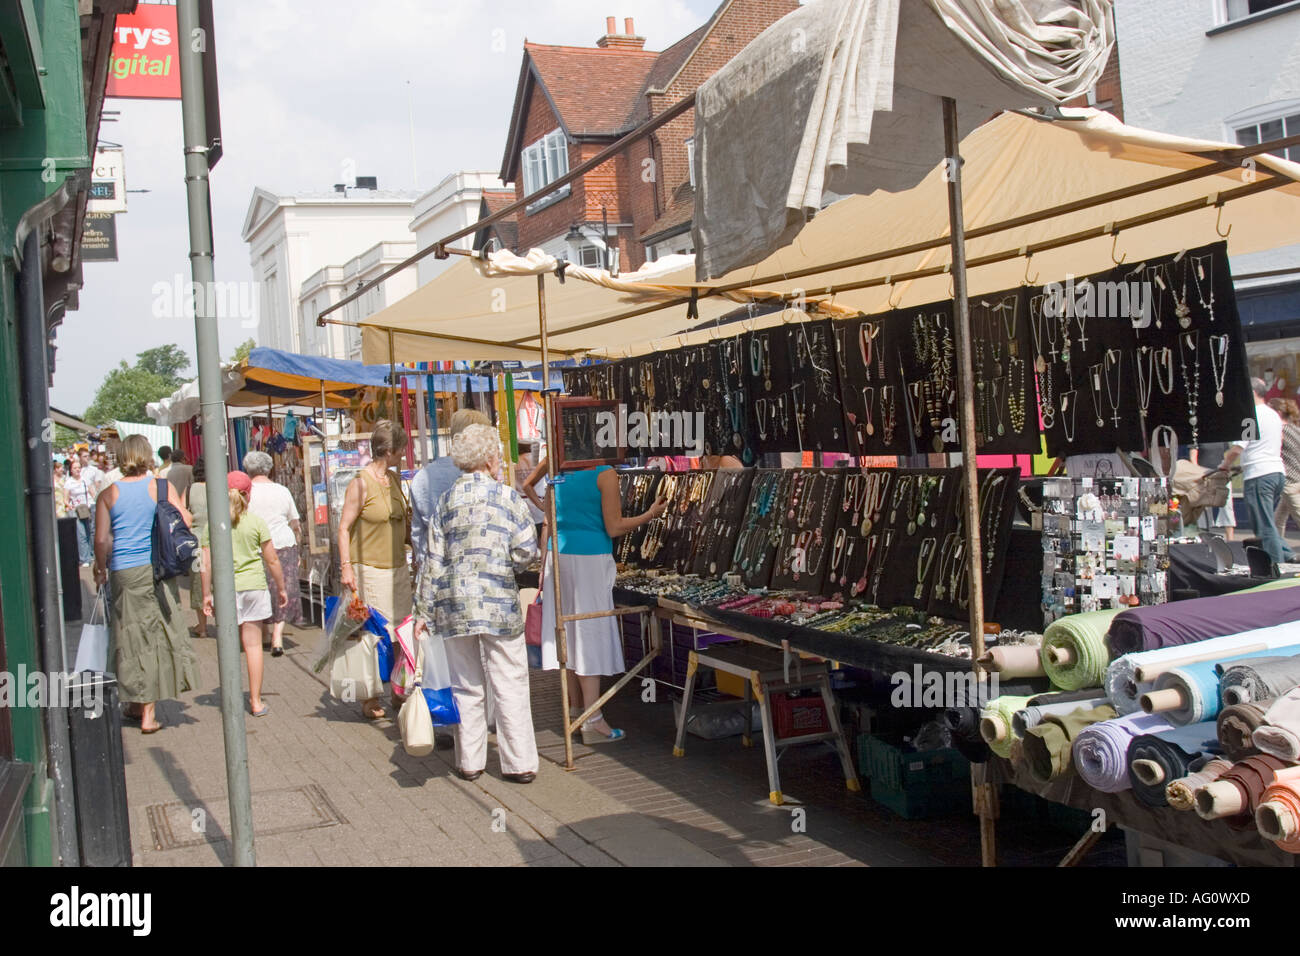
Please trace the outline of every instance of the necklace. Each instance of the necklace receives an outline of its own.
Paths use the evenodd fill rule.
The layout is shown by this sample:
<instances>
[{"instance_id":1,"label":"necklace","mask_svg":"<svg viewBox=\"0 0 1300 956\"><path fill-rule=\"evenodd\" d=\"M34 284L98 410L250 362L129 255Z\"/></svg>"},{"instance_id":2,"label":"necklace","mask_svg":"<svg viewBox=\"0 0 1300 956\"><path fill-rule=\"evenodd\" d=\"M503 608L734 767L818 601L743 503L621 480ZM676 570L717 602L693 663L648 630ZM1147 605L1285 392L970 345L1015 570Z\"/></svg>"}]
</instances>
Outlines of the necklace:
<instances>
[{"instance_id":1,"label":"necklace","mask_svg":"<svg viewBox=\"0 0 1300 956\"><path fill-rule=\"evenodd\" d=\"M958 538L957 532L949 532L945 537L939 553L939 562L936 572L936 580L934 588L935 596L938 600L943 600L947 593L947 581L949 577L955 544Z\"/></svg>"},{"instance_id":2,"label":"necklace","mask_svg":"<svg viewBox=\"0 0 1300 956\"><path fill-rule=\"evenodd\" d=\"M1199 332L1194 331L1183 334L1180 338L1180 362L1188 409L1188 420L1192 433L1192 447L1198 447L1198 406L1200 373L1199 358ZM1190 365L1186 359L1186 349L1190 349L1192 355Z\"/></svg>"},{"instance_id":3,"label":"necklace","mask_svg":"<svg viewBox=\"0 0 1300 956\"><path fill-rule=\"evenodd\" d=\"M1171 395L1174 385L1174 367L1172 350L1168 347L1163 347L1155 352L1154 358L1155 364L1155 379L1163 394Z\"/></svg>"},{"instance_id":4,"label":"necklace","mask_svg":"<svg viewBox=\"0 0 1300 956\"><path fill-rule=\"evenodd\" d=\"M988 418L987 422L991 429L995 431L997 436L1003 436L1005 431L1002 419L1002 404L999 400L999 380L990 381L990 394L992 413Z\"/></svg>"},{"instance_id":5,"label":"necklace","mask_svg":"<svg viewBox=\"0 0 1300 956\"><path fill-rule=\"evenodd\" d=\"M927 512L931 498L940 482L939 477L927 476L919 479L919 501L915 516L908 526L907 530L909 535L913 535L918 528L925 528ZM937 519L937 515L933 516Z\"/></svg>"},{"instance_id":6,"label":"necklace","mask_svg":"<svg viewBox=\"0 0 1300 956\"><path fill-rule=\"evenodd\" d=\"M1035 376L1041 398L1041 412L1044 429L1051 430L1055 426L1056 411L1052 375L1052 366L1045 358L1042 345L1043 341L1047 341L1053 362L1056 356L1055 339L1052 330L1053 324L1044 314L1044 304L1046 299L1045 295L1036 295L1031 300L1031 313L1029 318L1036 355L1035 360Z\"/></svg>"},{"instance_id":7,"label":"necklace","mask_svg":"<svg viewBox=\"0 0 1300 956\"><path fill-rule=\"evenodd\" d=\"M879 559L876 563L872 578L872 604L878 604L878 593L884 569L887 564L887 559L891 551L895 533L893 528L885 531L879 552Z\"/></svg>"},{"instance_id":8,"label":"necklace","mask_svg":"<svg viewBox=\"0 0 1300 956\"><path fill-rule=\"evenodd\" d=\"M1096 415L1096 424L1098 428L1104 427L1104 423L1100 404L1102 388L1101 378L1102 364L1098 363L1090 366L1090 391Z\"/></svg>"},{"instance_id":9,"label":"necklace","mask_svg":"<svg viewBox=\"0 0 1300 956\"><path fill-rule=\"evenodd\" d=\"M772 387L771 376L770 344L769 336L765 335L753 337L750 342L751 364L751 370L754 378L762 377L765 390L770 391Z\"/></svg>"},{"instance_id":10,"label":"necklace","mask_svg":"<svg viewBox=\"0 0 1300 956\"><path fill-rule=\"evenodd\" d=\"M1113 424L1117 429L1120 423L1119 416L1119 404L1122 397L1122 352L1117 349L1108 349L1104 354L1104 376L1108 402L1111 408ZM1110 370L1112 364L1116 371L1114 391L1111 390Z\"/></svg>"},{"instance_id":11,"label":"necklace","mask_svg":"<svg viewBox=\"0 0 1300 956\"><path fill-rule=\"evenodd\" d=\"M1075 389L1062 393L1060 407L1062 418L1062 423L1067 443L1073 444L1075 431L1075 411L1072 400L1076 394ZM1069 415L1068 425L1065 417L1068 409Z\"/></svg>"},{"instance_id":12,"label":"necklace","mask_svg":"<svg viewBox=\"0 0 1300 956\"><path fill-rule=\"evenodd\" d=\"M913 432L918 437L922 436L923 426L923 414L925 406L925 401L922 391L925 382L918 380L907 386L905 390L905 394L912 423Z\"/></svg>"},{"instance_id":13,"label":"necklace","mask_svg":"<svg viewBox=\"0 0 1300 956\"><path fill-rule=\"evenodd\" d=\"M1215 399L1217 407L1224 407L1224 388L1228 362L1229 335L1225 334L1216 336L1212 334L1209 338L1211 362L1215 388Z\"/></svg>"},{"instance_id":14,"label":"necklace","mask_svg":"<svg viewBox=\"0 0 1300 956\"><path fill-rule=\"evenodd\" d=\"M1182 268L1181 297L1176 291L1174 295L1175 303L1175 313L1181 328L1186 329L1191 326L1191 312L1188 302L1188 275L1190 268L1188 260L1184 259L1181 264Z\"/></svg>"},{"instance_id":15,"label":"necklace","mask_svg":"<svg viewBox=\"0 0 1300 956\"><path fill-rule=\"evenodd\" d=\"M1210 253L1199 256L1193 256L1193 279L1195 283L1198 299L1202 308L1208 312L1210 324L1214 323L1213 257ZM1202 282L1205 282L1208 290L1208 302L1205 292L1202 288Z\"/></svg>"},{"instance_id":16,"label":"necklace","mask_svg":"<svg viewBox=\"0 0 1300 956\"><path fill-rule=\"evenodd\" d=\"M914 494L914 488L915 476L908 475L900 478L897 484L891 504L891 509L889 519L891 525L897 525L897 513L905 495L908 501L907 506L903 509L906 516L912 512L912 501Z\"/></svg>"},{"instance_id":17,"label":"necklace","mask_svg":"<svg viewBox=\"0 0 1300 956\"><path fill-rule=\"evenodd\" d=\"M765 442L768 437L767 427L770 404L768 399L757 399L754 404L756 421L760 440Z\"/></svg>"},{"instance_id":18,"label":"necklace","mask_svg":"<svg viewBox=\"0 0 1300 956\"><path fill-rule=\"evenodd\" d=\"M922 597L925 581L934 558L937 541L937 537L927 537L921 541L918 554L917 565L916 586L913 597L919 601Z\"/></svg>"},{"instance_id":19,"label":"necklace","mask_svg":"<svg viewBox=\"0 0 1300 956\"><path fill-rule=\"evenodd\" d=\"M1006 333L1006 344L1009 356L1019 356L1019 343L1017 338L1018 310L1020 296L1017 294L1004 297L994 308L994 311L999 313L1003 328Z\"/></svg>"},{"instance_id":20,"label":"necklace","mask_svg":"<svg viewBox=\"0 0 1300 956\"><path fill-rule=\"evenodd\" d=\"M895 386L889 385L882 385L880 389L880 395L882 418L882 428L885 445L892 445L896 423L896 407Z\"/></svg>"},{"instance_id":21,"label":"necklace","mask_svg":"<svg viewBox=\"0 0 1300 956\"><path fill-rule=\"evenodd\" d=\"M993 522L993 517L1001 513L1002 493L998 495L998 508L993 508L994 493L995 489L1001 489L1004 481L1004 476L995 471L990 473L981 491L981 527L982 537L985 544L985 571L990 574L997 551L996 536L1000 522Z\"/></svg>"},{"instance_id":22,"label":"necklace","mask_svg":"<svg viewBox=\"0 0 1300 956\"><path fill-rule=\"evenodd\" d=\"M1141 430L1145 438L1145 425L1154 383L1154 352L1150 346L1140 346L1136 359L1136 372L1138 383L1139 413L1141 421ZM1146 370L1144 376L1144 364Z\"/></svg>"},{"instance_id":23,"label":"necklace","mask_svg":"<svg viewBox=\"0 0 1300 956\"><path fill-rule=\"evenodd\" d=\"M872 529L878 522L887 497L892 476L888 471L875 471L868 474L868 488L865 511L861 527L861 532L863 537L870 535Z\"/></svg>"},{"instance_id":24,"label":"necklace","mask_svg":"<svg viewBox=\"0 0 1300 956\"><path fill-rule=\"evenodd\" d=\"M865 431L868 436L874 435L873 410L874 398L876 389L871 386L863 386L862 391L863 405L865 413Z\"/></svg>"},{"instance_id":25,"label":"necklace","mask_svg":"<svg viewBox=\"0 0 1300 956\"><path fill-rule=\"evenodd\" d=\"M1163 296L1168 289L1168 284L1165 279L1167 272L1167 267L1162 264L1147 268L1146 273L1148 282L1155 285L1158 291L1152 293L1151 299L1155 326L1158 330L1162 328Z\"/></svg>"},{"instance_id":26,"label":"necklace","mask_svg":"<svg viewBox=\"0 0 1300 956\"><path fill-rule=\"evenodd\" d=\"M846 548L848 540L847 529L839 528L835 534L831 551L830 574L832 581L839 581L842 576L842 565L846 556Z\"/></svg>"},{"instance_id":27,"label":"necklace","mask_svg":"<svg viewBox=\"0 0 1300 956\"><path fill-rule=\"evenodd\" d=\"M738 451L745 446L744 431L746 409L745 400L745 391L741 388L728 393L727 401L732 431L732 443Z\"/></svg>"},{"instance_id":28,"label":"necklace","mask_svg":"<svg viewBox=\"0 0 1300 956\"><path fill-rule=\"evenodd\" d=\"M1025 361L1013 354L1008 360L1008 396L1007 400L1010 422L1014 434L1018 435L1024 430L1026 419L1025 377Z\"/></svg>"}]
</instances>

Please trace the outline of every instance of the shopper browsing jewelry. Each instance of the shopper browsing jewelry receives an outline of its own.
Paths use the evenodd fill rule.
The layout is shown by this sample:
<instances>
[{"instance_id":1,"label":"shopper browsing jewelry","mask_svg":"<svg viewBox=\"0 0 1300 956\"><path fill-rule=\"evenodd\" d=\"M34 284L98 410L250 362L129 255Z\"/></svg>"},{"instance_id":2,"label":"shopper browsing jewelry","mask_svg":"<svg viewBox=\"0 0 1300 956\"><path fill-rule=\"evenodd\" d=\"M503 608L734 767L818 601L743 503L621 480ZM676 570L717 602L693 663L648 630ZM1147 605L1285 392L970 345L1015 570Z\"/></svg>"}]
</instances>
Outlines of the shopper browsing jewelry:
<instances>
[{"instance_id":1,"label":"shopper browsing jewelry","mask_svg":"<svg viewBox=\"0 0 1300 956\"><path fill-rule=\"evenodd\" d=\"M616 568L613 556L613 540L663 515L669 502L661 494L647 511L632 517L622 515L618 476L610 466L603 467L567 472L547 490L554 500L564 615L612 612ZM600 697L600 678L625 671L618 619L612 615L569 622L566 627L567 673L570 691L570 720L580 715ZM555 637L555 601L553 557L548 550L543 572L542 667L551 671L559 667ZM589 745L622 740L625 732L611 728L599 710L582 725L583 742ZM537 468L545 469L545 460Z\"/></svg>"}]
</instances>

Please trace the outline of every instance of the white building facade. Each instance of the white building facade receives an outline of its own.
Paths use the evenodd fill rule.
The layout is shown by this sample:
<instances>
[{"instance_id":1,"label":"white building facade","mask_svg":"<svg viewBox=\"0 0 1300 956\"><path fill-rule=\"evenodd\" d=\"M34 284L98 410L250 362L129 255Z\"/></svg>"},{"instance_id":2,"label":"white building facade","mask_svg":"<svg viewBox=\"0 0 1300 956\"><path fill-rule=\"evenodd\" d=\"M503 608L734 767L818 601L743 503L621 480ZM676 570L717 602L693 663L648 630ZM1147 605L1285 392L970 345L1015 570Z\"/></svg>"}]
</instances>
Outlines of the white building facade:
<instances>
[{"instance_id":1,"label":"white building facade","mask_svg":"<svg viewBox=\"0 0 1300 956\"><path fill-rule=\"evenodd\" d=\"M305 282L312 279L311 295L322 300L332 294L331 304L343 296L342 285L355 290L353 275L372 267L373 260L385 261L395 247L414 251L415 236L409 230L416 193L355 189L328 193L281 196L257 187L248 208L241 236L249 247L251 267L260 290L257 344L303 354L345 358L348 346L347 330L315 327L315 311L308 315L302 298ZM388 290L388 301L395 301L395 292Z\"/></svg>"},{"instance_id":2,"label":"white building facade","mask_svg":"<svg viewBox=\"0 0 1300 956\"><path fill-rule=\"evenodd\" d=\"M381 242L341 265L327 266L308 277L301 286L298 299L299 323L303 328L314 328L316 317L322 311L416 253L416 246L413 240L402 242ZM416 290L415 270L405 269L346 305L331 317L355 324ZM314 330L325 351L319 353L335 358L361 361L361 329L337 325L328 325Z\"/></svg>"},{"instance_id":3,"label":"white building facade","mask_svg":"<svg viewBox=\"0 0 1300 956\"><path fill-rule=\"evenodd\" d=\"M415 237L417 250L427 249L443 237L477 223L485 191L501 191L505 188L493 171L459 171L446 177L436 186L416 199L409 227ZM429 255L416 264L418 285L424 285L451 265L452 260ZM471 233L450 245L467 251L472 248L474 234Z\"/></svg>"},{"instance_id":4,"label":"white building facade","mask_svg":"<svg viewBox=\"0 0 1300 956\"><path fill-rule=\"evenodd\" d=\"M1120 72L1125 121L1135 126L1187 136L1247 145L1300 134L1300 0L1118 0L1114 9L1121 64ZM1291 394L1300 380L1300 244L1231 259L1253 375L1284 377ZM1300 162L1300 145L1283 150L1287 158ZM1231 203L1224 210L1223 223L1232 223ZM1240 279L1268 271L1279 274Z\"/></svg>"}]
</instances>

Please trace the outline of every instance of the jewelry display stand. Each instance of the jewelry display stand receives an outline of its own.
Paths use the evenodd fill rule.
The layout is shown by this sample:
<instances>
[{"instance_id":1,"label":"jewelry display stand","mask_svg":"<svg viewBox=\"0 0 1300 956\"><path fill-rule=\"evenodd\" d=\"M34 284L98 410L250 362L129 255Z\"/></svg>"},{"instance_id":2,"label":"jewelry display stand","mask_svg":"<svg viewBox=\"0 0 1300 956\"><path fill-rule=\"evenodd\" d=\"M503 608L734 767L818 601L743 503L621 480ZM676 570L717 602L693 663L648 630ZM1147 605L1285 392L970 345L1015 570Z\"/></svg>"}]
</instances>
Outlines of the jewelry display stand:
<instances>
[{"instance_id":1,"label":"jewelry display stand","mask_svg":"<svg viewBox=\"0 0 1300 956\"><path fill-rule=\"evenodd\" d=\"M1042 587L1045 624L1069 614L1102 609L1165 603L1168 599L1169 538L1181 532L1176 511L1170 514L1167 478L1102 478L1085 477L1078 479L1059 478L1045 480L1042 516L1043 567Z\"/></svg>"}]
</instances>

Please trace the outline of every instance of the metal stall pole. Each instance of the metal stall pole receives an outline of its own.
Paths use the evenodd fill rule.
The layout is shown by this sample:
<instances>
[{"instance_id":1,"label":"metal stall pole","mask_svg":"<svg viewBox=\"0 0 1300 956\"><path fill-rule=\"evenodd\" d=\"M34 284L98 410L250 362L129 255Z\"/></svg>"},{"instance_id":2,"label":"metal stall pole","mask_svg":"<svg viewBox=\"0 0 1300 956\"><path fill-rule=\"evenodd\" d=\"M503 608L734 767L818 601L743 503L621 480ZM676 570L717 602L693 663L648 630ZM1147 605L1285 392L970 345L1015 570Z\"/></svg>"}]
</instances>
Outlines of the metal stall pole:
<instances>
[{"instance_id":1,"label":"metal stall pole","mask_svg":"<svg viewBox=\"0 0 1300 956\"><path fill-rule=\"evenodd\" d=\"M565 770L574 770L572 736L574 725L570 723L567 671L567 626L564 615L559 561L554 482L557 474L555 452L563 438L558 422L552 417L553 399L549 386L548 338L543 273L537 276L540 341L541 373L543 387L544 415L548 431L546 438L548 445L547 459L548 489L546 500L549 529L549 545L551 550L556 649L560 673L562 717L564 725Z\"/></svg>"},{"instance_id":2,"label":"metal stall pole","mask_svg":"<svg viewBox=\"0 0 1300 956\"><path fill-rule=\"evenodd\" d=\"M396 382L394 342L391 328L387 333L389 359L390 411L390 420L397 424L401 424L397 414L397 400L398 394Z\"/></svg>"},{"instance_id":3,"label":"metal stall pole","mask_svg":"<svg viewBox=\"0 0 1300 956\"><path fill-rule=\"evenodd\" d=\"M210 523L211 576L216 618L221 707L235 865L255 866L254 838L242 688L242 668L236 618L232 544L228 500L226 415L221 376L217 315L211 313L214 273L210 199L203 56L212 55L205 44L181 43L179 59L181 78L185 176L188 208L192 278L203 294L195 296L196 347L205 458L211 465L206 485ZM178 27L182 36L190 37L200 33L199 0L179 0L177 5Z\"/></svg>"},{"instance_id":4,"label":"metal stall pole","mask_svg":"<svg viewBox=\"0 0 1300 956\"><path fill-rule=\"evenodd\" d=\"M961 443L965 505L964 522L967 553L969 589L969 625L973 659L977 661L984 653L984 623L983 552L979 522L979 494L974 417L972 355L966 268L964 221L956 102L946 96L942 102L947 173L954 297L954 324L960 410L959 430ZM972 764L972 791L975 810L980 820L982 863L986 866L995 866L996 787L987 782L981 765L979 773Z\"/></svg>"},{"instance_id":5,"label":"metal stall pole","mask_svg":"<svg viewBox=\"0 0 1300 956\"><path fill-rule=\"evenodd\" d=\"M334 563L333 558L335 542L333 522L333 514L328 467L328 430L326 418L326 396L324 380L319 380L321 412L320 418L321 458L321 472L326 494L327 518L326 524L327 546L327 560L325 574L325 583L330 590L334 589L332 577ZM322 627L324 623L325 608L322 602ZM307 469L310 478L310 462Z\"/></svg>"}]
</instances>

